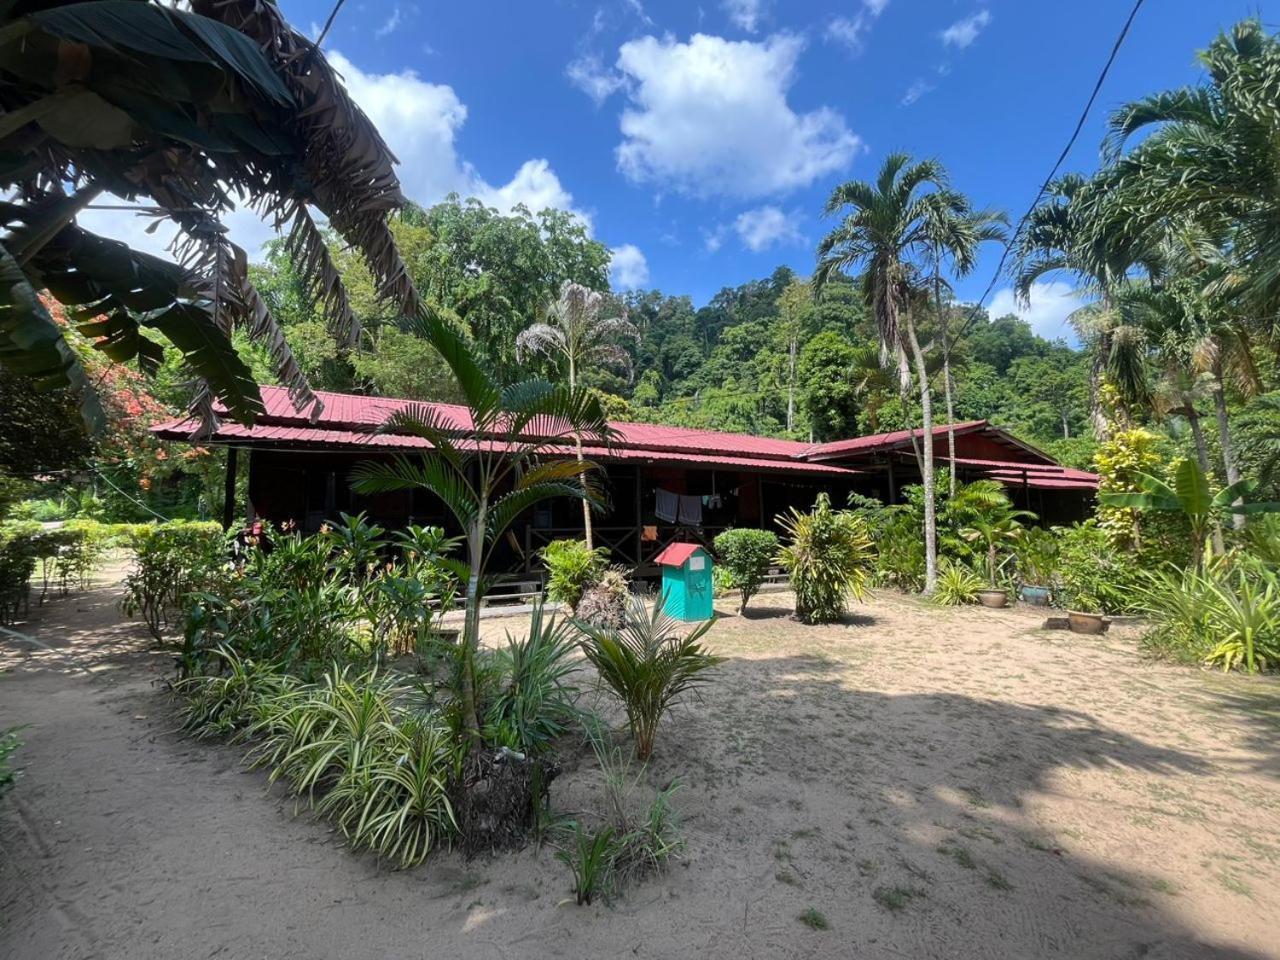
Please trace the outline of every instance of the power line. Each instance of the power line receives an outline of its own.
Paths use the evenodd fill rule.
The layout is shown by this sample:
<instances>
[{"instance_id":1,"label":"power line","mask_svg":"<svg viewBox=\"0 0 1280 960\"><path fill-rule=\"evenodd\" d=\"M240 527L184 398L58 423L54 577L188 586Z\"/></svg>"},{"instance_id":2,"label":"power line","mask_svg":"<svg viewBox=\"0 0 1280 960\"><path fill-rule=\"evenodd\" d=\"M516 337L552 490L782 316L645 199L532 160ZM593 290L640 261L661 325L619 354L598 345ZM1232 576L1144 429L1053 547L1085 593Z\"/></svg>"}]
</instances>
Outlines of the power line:
<instances>
[{"instance_id":1,"label":"power line","mask_svg":"<svg viewBox=\"0 0 1280 960\"><path fill-rule=\"evenodd\" d=\"M1145 0L1136 0L1115 41L1108 57L1069 139L1027 210L1021 217L1013 234L1003 251L993 276L982 296L973 306L969 316L953 342L957 342L963 338L972 325L984 303L991 294L1002 276L1009 256L1028 220L1035 210L1077 141L1135 19Z\"/></svg>"}]
</instances>

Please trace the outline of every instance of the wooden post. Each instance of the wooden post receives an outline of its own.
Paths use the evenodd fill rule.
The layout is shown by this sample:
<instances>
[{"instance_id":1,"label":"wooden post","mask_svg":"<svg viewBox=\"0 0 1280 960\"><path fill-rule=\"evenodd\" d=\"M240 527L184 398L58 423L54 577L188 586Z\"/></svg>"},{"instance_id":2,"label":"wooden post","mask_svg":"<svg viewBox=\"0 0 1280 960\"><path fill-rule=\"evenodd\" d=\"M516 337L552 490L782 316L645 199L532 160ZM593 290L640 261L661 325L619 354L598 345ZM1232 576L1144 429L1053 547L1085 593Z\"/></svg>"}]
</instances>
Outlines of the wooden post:
<instances>
[{"instance_id":1,"label":"wooden post","mask_svg":"<svg viewBox=\"0 0 1280 960\"><path fill-rule=\"evenodd\" d=\"M641 565L643 552L643 526L642 503L642 467L638 462L634 469L634 498L635 550L634 564L637 568Z\"/></svg>"},{"instance_id":2,"label":"wooden post","mask_svg":"<svg viewBox=\"0 0 1280 960\"><path fill-rule=\"evenodd\" d=\"M228 447L225 475L224 501L222 525L225 531L230 529L235 519L235 493L237 477L238 455L238 449L234 447Z\"/></svg>"},{"instance_id":3,"label":"wooden post","mask_svg":"<svg viewBox=\"0 0 1280 960\"><path fill-rule=\"evenodd\" d=\"M757 490L758 506L760 518L760 529L765 530L772 529L767 517L763 493L763 475L758 473L757 476Z\"/></svg>"},{"instance_id":4,"label":"wooden post","mask_svg":"<svg viewBox=\"0 0 1280 960\"><path fill-rule=\"evenodd\" d=\"M894 465L892 458L888 458L887 464L888 500L888 505L892 505L896 503L897 499L897 493L895 480Z\"/></svg>"}]
</instances>

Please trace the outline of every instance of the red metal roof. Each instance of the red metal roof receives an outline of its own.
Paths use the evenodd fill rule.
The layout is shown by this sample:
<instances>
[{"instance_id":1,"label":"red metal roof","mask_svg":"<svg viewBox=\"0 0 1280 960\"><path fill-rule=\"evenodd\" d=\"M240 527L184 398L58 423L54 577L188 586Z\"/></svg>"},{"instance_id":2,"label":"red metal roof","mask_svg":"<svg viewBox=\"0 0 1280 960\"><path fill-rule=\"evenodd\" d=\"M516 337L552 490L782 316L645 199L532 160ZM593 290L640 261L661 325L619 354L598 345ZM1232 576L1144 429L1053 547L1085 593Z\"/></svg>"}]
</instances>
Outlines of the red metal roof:
<instances>
[{"instance_id":1,"label":"red metal roof","mask_svg":"<svg viewBox=\"0 0 1280 960\"><path fill-rule=\"evenodd\" d=\"M817 476L851 476L862 472L846 461L883 453L895 453L923 432L903 430L815 445L794 441L672 426L614 421L615 438L609 447L590 445L583 453L599 461L701 466ZM341 449L427 449L430 445L422 438L375 432L392 413L417 405L430 406L447 425L464 432L471 427L470 412L465 406L317 391L323 407L314 421L306 413L295 410L285 388L264 385L261 390L265 411L251 428L228 420L221 423L211 442ZM1056 465L1048 456L982 419L955 424L957 436L978 434L1039 462L957 457L955 463L976 468L1008 484L1022 483L1043 488L1074 489L1097 488L1096 475ZM189 440L195 429L194 420L179 419L152 428L162 439ZM935 438L946 437L947 426L934 427ZM547 452L567 456L572 450L552 448ZM830 461L846 460L842 466Z\"/></svg>"},{"instance_id":2,"label":"red metal roof","mask_svg":"<svg viewBox=\"0 0 1280 960\"><path fill-rule=\"evenodd\" d=\"M696 543L678 542L673 542L663 549L654 559L655 564L676 567L680 567L696 552L701 550L705 552L705 548Z\"/></svg>"}]
</instances>

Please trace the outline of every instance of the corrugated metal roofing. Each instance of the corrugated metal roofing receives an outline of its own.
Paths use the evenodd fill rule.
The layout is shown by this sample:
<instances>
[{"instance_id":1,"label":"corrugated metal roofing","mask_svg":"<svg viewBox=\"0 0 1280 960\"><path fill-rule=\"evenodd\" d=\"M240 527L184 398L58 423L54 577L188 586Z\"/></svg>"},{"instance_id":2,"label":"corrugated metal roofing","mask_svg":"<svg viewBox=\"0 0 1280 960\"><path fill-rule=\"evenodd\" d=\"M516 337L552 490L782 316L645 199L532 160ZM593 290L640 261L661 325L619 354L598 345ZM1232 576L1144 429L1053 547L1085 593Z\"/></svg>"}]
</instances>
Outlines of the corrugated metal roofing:
<instances>
[{"instance_id":1,"label":"corrugated metal roofing","mask_svg":"<svg viewBox=\"0 0 1280 960\"><path fill-rule=\"evenodd\" d=\"M663 549L659 554L654 557L654 563L667 566L680 567L695 553L701 549L705 553L705 548L698 544L683 542L673 542Z\"/></svg>"},{"instance_id":2,"label":"corrugated metal roofing","mask_svg":"<svg viewBox=\"0 0 1280 960\"><path fill-rule=\"evenodd\" d=\"M901 430L817 445L751 435L651 424L614 421L615 440L608 448L592 445L583 452L600 461L705 466L821 476L851 476L863 471L828 462L833 459L893 451L923 432ZM221 423L212 441L341 449L428 449L430 444L418 437L377 433L377 428L393 413L418 405L429 406L448 426L464 431L471 428L470 412L465 406L317 391L324 408L313 422L306 413L295 410L285 388L262 386L265 414L250 428L227 420ZM961 435L979 432L1041 458L1042 463L956 458L957 464L981 468L988 474L1007 483L1021 482L1026 470L1029 485L1077 490L1097 486L1096 475L1056 465L1046 456L981 419L955 424L955 432ZM174 440L189 440L196 424L184 418L152 428L159 437ZM935 438L946 437L947 426L934 427ZM566 455L573 452L567 448L547 452Z\"/></svg>"}]
</instances>

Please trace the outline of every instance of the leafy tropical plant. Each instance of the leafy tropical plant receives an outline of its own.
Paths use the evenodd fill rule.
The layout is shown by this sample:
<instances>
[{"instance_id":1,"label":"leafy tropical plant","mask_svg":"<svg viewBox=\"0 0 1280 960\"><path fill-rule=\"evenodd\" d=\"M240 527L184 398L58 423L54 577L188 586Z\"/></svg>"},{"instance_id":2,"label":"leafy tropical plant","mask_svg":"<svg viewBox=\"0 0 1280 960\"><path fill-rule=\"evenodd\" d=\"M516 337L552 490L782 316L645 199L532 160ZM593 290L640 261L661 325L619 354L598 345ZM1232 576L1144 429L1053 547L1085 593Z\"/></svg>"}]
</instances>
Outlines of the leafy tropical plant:
<instances>
[{"instance_id":1,"label":"leafy tropical plant","mask_svg":"<svg viewBox=\"0 0 1280 960\"><path fill-rule=\"evenodd\" d=\"M1140 511L1161 511L1181 515L1189 525L1192 539L1192 567L1202 568L1205 545L1215 523L1233 514L1269 513L1280 512L1280 502L1245 502L1245 498L1257 487L1257 481L1249 477L1213 493L1209 479L1194 459L1184 459L1178 464L1172 485L1151 474L1140 474L1136 477L1140 492L1102 492L1098 500L1106 506L1131 508Z\"/></svg>"},{"instance_id":2,"label":"leafy tropical plant","mask_svg":"<svg viewBox=\"0 0 1280 960\"><path fill-rule=\"evenodd\" d=\"M938 265L945 256L964 257L974 222L962 200L947 188L946 170L935 159L913 162L907 154L895 153L886 158L875 182L850 181L836 187L826 205L825 215L842 214L841 224L820 241L814 291L819 293L834 274L859 265L863 299L875 320L881 347L896 364L899 388L904 398L911 387L913 366L922 417L920 465L926 495L924 521L925 567L924 590L931 594L936 582L937 546L933 437L932 393L924 352L921 346L912 305L921 285L921 271L931 257Z\"/></svg>"},{"instance_id":3,"label":"leafy tropical plant","mask_svg":"<svg viewBox=\"0 0 1280 960\"><path fill-rule=\"evenodd\" d=\"M619 629L599 626L575 619L574 623L584 635L581 648L604 682L623 704L635 740L637 756L643 761L651 757L659 723L674 701L709 682L708 671L723 660L708 652L701 640L716 622L714 618L690 628L681 635L676 632L686 627L665 612L662 595L653 600L651 609L640 596L631 599L625 624Z\"/></svg>"},{"instance_id":4,"label":"leafy tropical plant","mask_svg":"<svg viewBox=\"0 0 1280 960\"><path fill-rule=\"evenodd\" d=\"M1019 522L1023 518L1034 519L1035 515L1028 511L1015 509L1002 491L1002 501L981 515L972 519L969 526L961 531L961 536L968 541L980 541L986 549L985 564L989 588L996 589L1000 567L999 555L1002 544L1017 544L1023 537L1027 529Z\"/></svg>"},{"instance_id":5,"label":"leafy tropical plant","mask_svg":"<svg viewBox=\"0 0 1280 960\"><path fill-rule=\"evenodd\" d=\"M546 611L542 604L536 604L530 616L528 632L522 639L507 633L506 646L497 650L497 664L501 677L501 686L486 708L484 734L486 742L504 746L533 758L544 753L582 716L577 706L578 688L569 681L578 666L571 657L577 645L571 624Z\"/></svg>"},{"instance_id":6,"label":"leafy tropical plant","mask_svg":"<svg viewBox=\"0 0 1280 960\"><path fill-rule=\"evenodd\" d=\"M185 611L187 597L195 592L209 591L228 563L225 537L219 524L208 522L171 521L137 528L132 542L133 568L124 581L125 593L121 607L128 616L140 615L156 641L164 641L165 630L176 611Z\"/></svg>"},{"instance_id":7,"label":"leafy tropical plant","mask_svg":"<svg viewBox=\"0 0 1280 960\"><path fill-rule=\"evenodd\" d=\"M350 97L314 42L291 29L276 6L241 0L226 3L198 0L186 6L92 0L10 8L1 20L9 41L0 55L8 121L0 138L8 162L0 181L13 198L2 205L7 229L0 243L0 357L8 368L50 386L71 386L80 394L87 418L100 423L103 415L82 366L37 291L45 289L71 309L71 319L109 359L155 369L161 357L157 334L176 346L206 387L197 392L196 412L210 425L215 397L234 418L248 421L263 409L254 378L232 344L232 333L240 331L267 347L277 375L300 408L317 403L288 345L248 275L246 253L229 241L218 217L244 202L288 230L286 244L297 253L301 286L346 343L354 343L360 331L312 208L351 246L362 252L381 289L411 318L421 312L387 225L387 214L403 204L390 152ZM107 189L140 204L140 212L173 221L180 230L173 264L91 233L76 224L75 217Z\"/></svg>"},{"instance_id":8,"label":"leafy tropical plant","mask_svg":"<svg viewBox=\"0 0 1280 960\"><path fill-rule=\"evenodd\" d=\"M564 360L569 388L577 389L582 371L594 364L622 370L630 377L632 366L632 356L619 342L626 340L638 345L641 336L638 328L628 320L625 306L604 294L572 281L565 281L556 300L547 305L544 320L525 329L516 338L517 357L521 359L527 354L542 354ZM591 498L587 495L583 500L584 539L588 548L593 547ZM574 437L575 454L579 463L584 460L581 437ZM616 315L606 315L612 305Z\"/></svg>"},{"instance_id":9,"label":"leafy tropical plant","mask_svg":"<svg viewBox=\"0 0 1280 960\"><path fill-rule=\"evenodd\" d=\"M865 520L851 513L832 511L828 495L821 493L811 512L802 513L794 508L778 520L790 540L778 554L778 561L788 573L796 598L796 615L804 624L837 622L846 612L848 596L861 600L866 593L874 558L873 545Z\"/></svg>"},{"instance_id":10,"label":"leafy tropical plant","mask_svg":"<svg viewBox=\"0 0 1280 960\"><path fill-rule=\"evenodd\" d=\"M942 605L953 606L976 603L979 592L983 587L983 579L966 566L949 558L944 558L940 563L938 585L937 589L931 598L935 602Z\"/></svg>"},{"instance_id":11,"label":"leafy tropical plant","mask_svg":"<svg viewBox=\"0 0 1280 960\"><path fill-rule=\"evenodd\" d=\"M737 528L722 532L715 537L713 543L717 557L730 572L734 584L741 592L740 613L744 611L749 600L759 589L776 558L778 550L778 540L776 535L770 531L747 528Z\"/></svg>"},{"instance_id":12,"label":"leafy tropical plant","mask_svg":"<svg viewBox=\"0 0 1280 960\"><path fill-rule=\"evenodd\" d=\"M548 600L565 604L571 610L577 606L585 591L598 583L606 568L608 560L608 550L604 548L590 548L583 540L554 540L541 549L540 556L547 570L546 591Z\"/></svg>"},{"instance_id":13,"label":"leafy tropical plant","mask_svg":"<svg viewBox=\"0 0 1280 960\"><path fill-rule=\"evenodd\" d=\"M1250 674L1280 665L1280 579L1274 571L1259 571L1255 576L1239 569L1232 577L1210 580L1209 587L1215 601L1208 608L1208 624L1216 642L1205 658L1207 663L1221 665L1224 671L1241 666Z\"/></svg>"},{"instance_id":14,"label":"leafy tropical plant","mask_svg":"<svg viewBox=\"0 0 1280 960\"><path fill-rule=\"evenodd\" d=\"M556 858L569 867L573 875L573 890L577 905L589 905L606 884L614 854L614 829L608 825L593 833L586 831L579 822L574 821L569 828L570 844L556 852Z\"/></svg>"},{"instance_id":15,"label":"leafy tropical plant","mask_svg":"<svg viewBox=\"0 0 1280 960\"><path fill-rule=\"evenodd\" d=\"M427 441L432 451L419 457L400 455L391 461L361 463L353 470L353 488L365 495L421 488L438 496L463 529L467 553L464 630L461 645L461 710L467 734L478 747L481 728L475 693L474 660L479 644L479 606L481 583L493 546L516 519L538 503L559 496L575 498L598 495L589 480L594 469L592 462L558 459L561 451L578 438L608 445L614 434L596 396L580 388L569 388L534 378L505 385L485 367L472 346L451 326L429 311L418 309L411 313L419 330L434 344L455 376L469 413L461 419L441 408L412 403L393 414L379 427L379 432L415 436Z\"/></svg>"},{"instance_id":16,"label":"leafy tropical plant","mask_svg":"<svg viewBox=\"0 0 1280 960\"><path fill-rule=\"evenodd\" d=\"M1018 542L1017 557L1019 573L1023 582L1029 585L1047 587L1051 585L1058 570L1061 545L1058 537L1050 530L1043 527L1028 527Z\"/></svg>"},{"instance_id":17,"label":"leafy tropical plant","mask_svg":"<svg viewBox=\"0 0 1280 960\"><path fill-rule=\"evenodd\" d=\"M1082 612L1107 613L1122 613L1133 609L1141 579L1141 570L1133 561L1131 555L1117 551L1105 531L1101 529L1094 519L1065 528L1054 528L1060 542L1058 581L1054 588L1059 602L1070 609Z\"/></svg>"}]
</instances>

